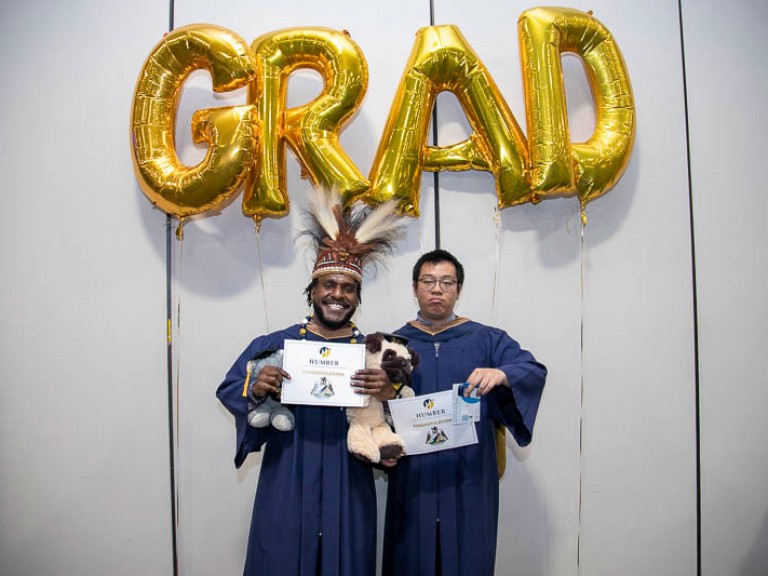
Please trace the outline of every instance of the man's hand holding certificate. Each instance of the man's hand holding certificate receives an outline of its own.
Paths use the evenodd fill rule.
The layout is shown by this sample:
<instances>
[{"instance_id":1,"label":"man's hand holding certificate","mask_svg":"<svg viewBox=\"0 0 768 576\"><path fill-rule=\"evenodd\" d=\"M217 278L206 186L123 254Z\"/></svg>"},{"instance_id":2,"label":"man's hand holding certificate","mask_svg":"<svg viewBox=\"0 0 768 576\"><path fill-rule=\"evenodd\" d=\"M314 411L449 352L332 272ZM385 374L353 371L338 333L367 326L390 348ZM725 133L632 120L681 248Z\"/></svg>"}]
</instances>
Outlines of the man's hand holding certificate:
<instances>
[{"instance_id":1,"label":"man's hand holding certificate","mask_svg":"<svg viewBox=\"0 0 768 576\"><path fill-rule=\"evenodd\" d=\"M408 455L423 454L477 443L478 441L474 423L476 419L455 418L459 404L456 398L457 391L461 385L457 384L450 390L427 395L388 401L396 432L405 439Z\"/></svg>"},{"instance_id":2,"label":"man's hand holding certificate","mask_svg":"<svg viewBox=\"0 0 768 576\"><path fill-rule=\"evenodd\" d=\"M283 369L292 377L283 381L281 399L284 404L310 404L314 405L359 407L367 405L369 397L355 392L350 383L355 372L365 367L365 347L361 344L345 344L299 340L285 340L284 345Z\"/></svg>"}]
</instances>

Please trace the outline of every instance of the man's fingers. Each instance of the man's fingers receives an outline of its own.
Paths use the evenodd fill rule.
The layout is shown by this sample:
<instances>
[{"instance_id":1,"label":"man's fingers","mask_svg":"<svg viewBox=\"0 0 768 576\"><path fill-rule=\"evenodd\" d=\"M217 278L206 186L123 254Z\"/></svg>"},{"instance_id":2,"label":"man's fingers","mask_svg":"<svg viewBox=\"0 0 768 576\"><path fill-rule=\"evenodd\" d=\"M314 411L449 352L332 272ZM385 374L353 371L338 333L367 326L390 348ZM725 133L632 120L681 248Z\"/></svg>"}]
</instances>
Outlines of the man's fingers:
<instances>
[{"instance_id":1,"label":"man's fingers","mask_svg":"<svg viewBox=\"0 0 768 576\"><path fill-rule=\"evenodd\" d=\"M275 394L279 392L284 378L290 379L290 375L285 371L280 368L273 366L265 366L260 372L254 385L254 389L263 392L263 395L271 393Z\"/></svg>"},{"instance_id":2,"label":"man's fingers","mask_svg":"<svg viewBox=\"0 0 768 576\"><path fill-rule=\"evenodd\" d=\"M469 383L469 386L464 390L464 394L462 394L466 397L469 397L478 385L477 383Z\"/></svg>"},{"instance_id":3,"label":"man's fingers","mask_svg":"<svg viewBox=\"0 0 768 576\"><path fill-rule=\"evenodd\" d=\"M465 396L469 396L476 387L478 390L479 394L483 395L490 392L496 385L506 385L506 375L501 370L494 368L475 368L466 380L469 385L465 391Z\"/></svg>"},{"instance_id":4,"label":"man's fingers","mask_svg":"<svg viewBox=\"0 0 768 576\"><path fill-rule=\"evenodd\" d=\"M259 377L265 375L280 379L285 378L291 378L287 372L281 368L276 366L264 366L260 372Z\"/></svg>"}]
</instances>

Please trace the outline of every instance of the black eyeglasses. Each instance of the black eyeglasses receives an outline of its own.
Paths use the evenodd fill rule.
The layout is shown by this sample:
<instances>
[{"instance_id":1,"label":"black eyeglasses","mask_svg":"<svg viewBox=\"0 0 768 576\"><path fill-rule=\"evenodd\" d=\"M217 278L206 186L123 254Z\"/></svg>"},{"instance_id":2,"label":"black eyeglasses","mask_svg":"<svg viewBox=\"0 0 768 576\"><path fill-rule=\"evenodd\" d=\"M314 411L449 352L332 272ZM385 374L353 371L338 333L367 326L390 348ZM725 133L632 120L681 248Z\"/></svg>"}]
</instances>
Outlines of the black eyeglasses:
<instances>
[{"instance_id":1,"label":"black eyeglasses","mask_svg":"<svg viewBox=\"0 0 768 576\"><path fill-rule=\"evenodd\" d=\"M437 283L445 291L449 291L456 287L458 283L457 280L451 278L439 279L441 280L431 277L418 278L418 284L423 291L428 292L432 290Z\"/></svg>"}]
</instances>

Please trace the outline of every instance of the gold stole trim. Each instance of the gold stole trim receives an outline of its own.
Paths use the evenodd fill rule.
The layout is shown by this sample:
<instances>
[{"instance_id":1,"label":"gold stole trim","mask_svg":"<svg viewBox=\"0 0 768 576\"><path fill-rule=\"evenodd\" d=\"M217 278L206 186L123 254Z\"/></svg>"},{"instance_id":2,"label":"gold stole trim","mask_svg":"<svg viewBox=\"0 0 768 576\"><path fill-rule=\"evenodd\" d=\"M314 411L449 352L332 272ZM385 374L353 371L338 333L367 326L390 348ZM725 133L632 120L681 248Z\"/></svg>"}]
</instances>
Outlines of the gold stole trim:
<instances>
[{"instance_id":1,"label":"gold stole trim","mask_svg":"<svg viewBox=\"0 0 768 576\"><path fill-rule=\"evenodd\" d=\"M429 326L418 321L419 320L410 321L407 323L413 327L433 336L441 333L449 329L464 323L470 321L468 318L458 317L450 322L436 326Z\"/></svg>"}]
</instances>

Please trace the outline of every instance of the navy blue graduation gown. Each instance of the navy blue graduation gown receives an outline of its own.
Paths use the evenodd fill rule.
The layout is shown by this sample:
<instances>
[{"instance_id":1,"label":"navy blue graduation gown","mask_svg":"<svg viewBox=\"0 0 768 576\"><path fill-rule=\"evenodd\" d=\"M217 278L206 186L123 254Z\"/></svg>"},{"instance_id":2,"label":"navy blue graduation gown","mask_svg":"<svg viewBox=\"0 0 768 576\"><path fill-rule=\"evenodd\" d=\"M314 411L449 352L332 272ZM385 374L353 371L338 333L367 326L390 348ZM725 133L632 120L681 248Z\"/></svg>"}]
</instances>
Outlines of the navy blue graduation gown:
<instances>
[{"instance_id":1,"label":"navy blue graduation gown","mask_svg":"<svg viewBox=\"0 0 768 576\"><path fill-rule=\"evenodd\" d=\"M483 398L481 410L482 418L477 424L478 444L433 453L402 458L389 474L383 576L431 576L435 574L438 553L443 576L492 576L494 572L497 536L499 494L494 422L502 423L510 430L519 445L527 445L531 440L534 423L546 376L546 368L503 331L464 319L458 319L451 327L433 335L409 323L396 332L409 338L409 345L419 353L421 360L413 375L412 387L418 395L451 389L453 383L464 382L475 367L498 367L506 374L512 388L497 386Z\"/></svg>"},{"instance_id":2,"label":"navy blue graduation gown","mask_svg":"<svg viewBox=\"0 0 768 576\"><path fill-rule=\"evenodd\" d=\"M339 408L307 406L290 406L296 421L294 431L281 432L271 427L260 429L250 427L247 422L247 399L242 396L247 362L264 351L282 348L284 339L299 339L299 325L255 339L235 362L217 391L217 396L234 416L237 434L235 464L239 469L248 453L264 449L253 512L244 572L245 576L367 576L375 574L376 540L376 497L371 467L357 460L348 453L346 440L348 427L345 410ZM323 340L309 331L307 340Z\"/></svg>"}]
</instances>

